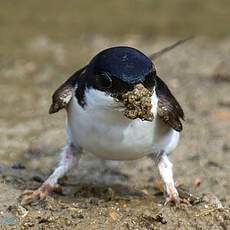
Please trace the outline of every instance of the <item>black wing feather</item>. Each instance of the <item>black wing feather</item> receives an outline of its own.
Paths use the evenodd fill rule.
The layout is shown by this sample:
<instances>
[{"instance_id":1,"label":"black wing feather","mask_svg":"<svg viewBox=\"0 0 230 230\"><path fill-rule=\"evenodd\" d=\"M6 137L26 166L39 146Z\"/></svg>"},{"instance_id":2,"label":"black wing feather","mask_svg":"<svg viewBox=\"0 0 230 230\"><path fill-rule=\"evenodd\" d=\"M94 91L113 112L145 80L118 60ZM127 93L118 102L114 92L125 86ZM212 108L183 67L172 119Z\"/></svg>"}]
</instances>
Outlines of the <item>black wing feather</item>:
<instances>
[{"instance_id":1,"label":"black wing feather","mask_svg":"<svg viewBox=\"0 0 230 230\"><path fill-rule=\"evenodd\" d=\"M87 66L84 67L77 71L62 84L54 93L52 97L52 103L50 107L49 112L50 114L55 113L64 108L67 106L72 97L74 92L73 91L77 81L82 72L86 69Z\"/></svg>"},{"instance_id":2,"label":"black wing feather","mask_svg":"<svg viewBox=\"0 0 230 230\"><path fill-rule=\"evenodd\" d=\"M182 131L183 127L181 122L180 119L184 119L184 113L180 105L167 86L157 75L156 77L156 92L158 99L158 106L157 110L158 114L163 120L163 121L169 125L174 129L179 132Z\"/></svg>"}]
</instances>

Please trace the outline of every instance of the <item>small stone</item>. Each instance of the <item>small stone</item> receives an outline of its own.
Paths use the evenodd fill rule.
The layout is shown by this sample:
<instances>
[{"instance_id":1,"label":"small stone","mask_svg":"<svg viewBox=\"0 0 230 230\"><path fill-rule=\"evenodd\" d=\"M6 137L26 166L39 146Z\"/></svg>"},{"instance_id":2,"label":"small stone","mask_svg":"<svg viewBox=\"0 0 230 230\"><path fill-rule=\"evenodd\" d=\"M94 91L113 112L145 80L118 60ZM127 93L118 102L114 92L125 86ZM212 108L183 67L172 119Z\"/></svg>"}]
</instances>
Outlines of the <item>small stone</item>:
<instances>
[{"instance_id":1,"label":"small stone","mask_svg":"<svg viewBox=\"0 0 230 230\"><path fill-rule=\"evenodd\" d=\"M205 194L202 199L203 202L207 202L206 203L219 209L223 208L223 206L221 202L214 194L208 193L209 194Z\"/></svg>"},{"instance_id":2,"label":"small stone","mask_svg":"<svg viewBox=\"0 0 230 230\"><path fill-rule=\"evenodd\" d=\"M18 214L23 218L27 216L29 211L27 209L20 205L18 205L17 210Z\"/></svg>"},{"instance_id":3,"label":"small stone","mask_svg":"<svg viewBox=\"0 0 230 230\"><path fill-rule=\"evenodd\" d=\"M22 225L25 227L33 227L34 225L34 223L29 221L30 222L26 222Z\"/></svg>"},{"instance_id":4,"label":"small stone","mask_svg":"<svg viewBox=\"0 0 230 230\"><path fill-rule=\"evenodd\" d=\"M115 221L119 218L119 214L113 211L114 212L110 212L109 215L113 221Z\"/></svg>"},{"instance_id":5,"label":"small stone","mask_svg":"<svg viewBox=\"0 0 230 230\"><path fill-rule=\"evenodd\" d=\"M81 214L79 214L78 213L77 218L82 219L85 217Z\"/></svg>"},{"instance_id":6,"label":"small stone","mask_svg":"<svg viewBox=\"0 0 230 230\"><path fill-rule=\"evenodd\" d=\"M201 178L198 177L194 179L193 183L193 187L196 188L200 186L202 182Z\"/></svg>"},{"instance_id":7,"label":"small stone","mask_svg":"<svg viewBox=\"0 0 230 230\"><path fill-rule=\"evenodd\" d=\"M12 165L12 169L15 169L22 170L26 168L22 163L18 162L19 163L16 163Z\"/></svg>"},{"instance_id":8,"label":"small stone","mask_svg":"<svg viewBox=\"0 0 230 230\"><path fill-rule=\"evenodd\" d=\"M31 180L32 178L32 180L40 183L44 182L44 179L41 177L37 175L33 175L35 176L32 176Z\"/></svg>"},{"instance_id":9,"label":"small stone","mask_svg":"<svg viewBox=\"0 0 230 230\"><path fill-rule=\"evenodd\" d=\"M89 199L89 203L94 205L98 205L99 203L99 199L94 197L92 197Z\"/></svg>"}]
</instances>

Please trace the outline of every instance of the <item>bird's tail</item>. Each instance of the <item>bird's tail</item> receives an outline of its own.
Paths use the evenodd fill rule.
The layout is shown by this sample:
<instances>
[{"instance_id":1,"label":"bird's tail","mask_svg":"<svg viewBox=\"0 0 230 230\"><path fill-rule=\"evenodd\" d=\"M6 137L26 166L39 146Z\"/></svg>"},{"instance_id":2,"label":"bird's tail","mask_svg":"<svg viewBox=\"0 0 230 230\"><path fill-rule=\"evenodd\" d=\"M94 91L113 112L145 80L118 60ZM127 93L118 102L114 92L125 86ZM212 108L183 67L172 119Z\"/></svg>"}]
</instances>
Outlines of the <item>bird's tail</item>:
<instances>
[{"instance_id":1,"label":"bird's tail","mask_svg":"<svg viewBox=\"0 0 230 230\"><path fill-rule=\"evenodd\" d=\"M153 61L154 61L167 52L184 43L187 41L192 39L194 37L190 37L180 40L169 46L164 48L161 50L150 55L149 58Z\"/></svg>"}]
</instances>

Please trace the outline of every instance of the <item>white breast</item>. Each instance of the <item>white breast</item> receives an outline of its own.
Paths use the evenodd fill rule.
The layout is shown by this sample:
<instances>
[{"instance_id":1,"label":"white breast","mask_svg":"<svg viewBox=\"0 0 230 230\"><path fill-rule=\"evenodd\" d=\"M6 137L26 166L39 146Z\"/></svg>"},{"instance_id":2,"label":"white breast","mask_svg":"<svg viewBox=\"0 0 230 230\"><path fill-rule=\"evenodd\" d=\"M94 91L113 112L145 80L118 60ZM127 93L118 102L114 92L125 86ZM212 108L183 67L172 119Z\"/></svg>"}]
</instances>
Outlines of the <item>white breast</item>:
<instances>
[{"instance_id":1,"label":"white breast","mask_svg":"<svg viewBox=\"0 0 230 230\"><path fill-rule=\"evenodd\" d=\"M118 102L115 102L113 98L97 90L91 89L86 92L86 105L84 109L77 103L77 99L73 97L70 103L67 111L68 115L68 123L67 127L70 140L72 142L76 145L80 146L85 150L105 159L118 160L130 160L139 158L154 152L162 150L162 148L170 150L176 146L179 137L179 133L173 130L159 120L156 115L157 103L157 98L155 92L152 97L152 111L155 116L154 122L144 121L139 119L131 120L125 117L122 112Z\"/></svg>"}]
</instances>

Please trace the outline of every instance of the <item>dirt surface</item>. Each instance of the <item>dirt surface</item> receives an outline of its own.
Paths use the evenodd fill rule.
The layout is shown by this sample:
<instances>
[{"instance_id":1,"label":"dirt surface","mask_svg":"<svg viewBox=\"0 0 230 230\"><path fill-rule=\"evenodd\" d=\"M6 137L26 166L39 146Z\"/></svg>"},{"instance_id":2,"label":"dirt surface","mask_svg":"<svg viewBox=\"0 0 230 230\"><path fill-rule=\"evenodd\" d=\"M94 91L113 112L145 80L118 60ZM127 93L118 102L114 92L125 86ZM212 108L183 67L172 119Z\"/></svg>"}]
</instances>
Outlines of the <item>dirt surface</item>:
<instances>
[{"instance_id":1,"label":"dirt surface","mask_svg":"<svg viewBox=\"0 0 230 230\"><path fill-rule=\"evenodd\" d=\"M199 0L160 0L156 1L142 0L91 1L87 0L51 1L29 0L20 1L1 1L0 14L1 35L0 40L0 160L0 229L122 229L224 229L230 229L230 116L230 40L229 19L230 1ZM191 35L199 36L158 59L155 64L159 75L167 83L185 111L184 128L179 145L170 157L174 165L174 172L181 196L185 202L176 207L163 205L162 183L158 179L158 173L149 158L126 162L102 161L87 153L83 157L78 168L69 173L67 177L60 180L60 189L50 195L46 201L26 206L20 205L20 196L25 189L37 189L52 171L57 163L59 153L66 141L65 128L65 111L52 115L48 115L52 92L70 75L89 61L97 52L108 47L119 45L126 45L134 47L149 55L174 42Z\"/></svg>"},{"instance_id":2,"label":"dirt surface","mask_svg":"<svg viewBox=\"0 0 230 230\"><path fill-rule=\"evenodd\" d=\"M189 204L182 204L177 207L163 206L164 200L157 172L149 158L126 162L102 161L86 153L80 163L79 169L74 169L67 177L60 180L61 189L58 193L54 193L45 201L28 206L21 206L19 197L24 189L36 189L51 172L58 160L58 153L65 142L65 136L64 125L65 115L64 111L52 116L48 115L48 110L54 89L72 72L85 63L80 58L79 53L84 53L84 61L103 48L120 44L133 46L148 54L158 50L174 41L173 39L149 43L135 36L117 40L102 38L95 38L94 45L84 51L70 43L66 45L56 43L46 36L32 39L25 49L26 56L2 65L0 70L1 78L0 93L1 112L0 123L1 137L0 141L1 145L0 154L1 158L0 173L0 219L1 229L228 229L230 225L230 216L229 212L230 202L230 146L229 142L230 138L230 70L228 66L230 59L230 43L227 39L216 43L202 38L191 41L161 58L155 63L160 77L165 80L184 109L186 118L181 140L178 147L171 156L174 167L174 172L177 183L182 186L181 194L187 201L189 192L196 198ZM69 49L76 51L70 55ZM75 66L72 56L76 58Z\"/></svg>"}]
</instances>

